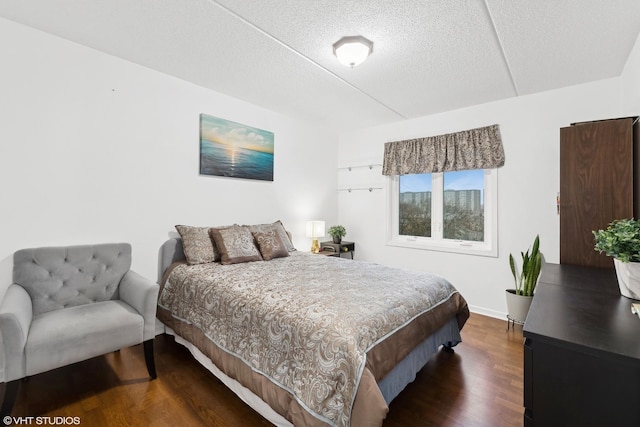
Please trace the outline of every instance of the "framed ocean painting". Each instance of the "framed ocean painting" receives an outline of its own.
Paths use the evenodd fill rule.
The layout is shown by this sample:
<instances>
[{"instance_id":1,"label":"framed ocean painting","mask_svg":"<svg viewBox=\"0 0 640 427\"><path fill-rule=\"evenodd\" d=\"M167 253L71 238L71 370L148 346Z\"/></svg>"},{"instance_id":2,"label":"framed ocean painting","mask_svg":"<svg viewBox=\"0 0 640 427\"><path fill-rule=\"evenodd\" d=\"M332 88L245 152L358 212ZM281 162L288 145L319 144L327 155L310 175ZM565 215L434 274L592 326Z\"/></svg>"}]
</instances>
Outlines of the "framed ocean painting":
<instances>
[{"instance_id":1,"label":"framed ocean painting","mask_svg":"<svg viewBox=\"0 0 640 427\"><path fill-rule=\"evenodd\" d=\"M200 174L258 180L273 181L274 149L274 133L204 114L200 114Z\"/></svg>"}]
</instances>

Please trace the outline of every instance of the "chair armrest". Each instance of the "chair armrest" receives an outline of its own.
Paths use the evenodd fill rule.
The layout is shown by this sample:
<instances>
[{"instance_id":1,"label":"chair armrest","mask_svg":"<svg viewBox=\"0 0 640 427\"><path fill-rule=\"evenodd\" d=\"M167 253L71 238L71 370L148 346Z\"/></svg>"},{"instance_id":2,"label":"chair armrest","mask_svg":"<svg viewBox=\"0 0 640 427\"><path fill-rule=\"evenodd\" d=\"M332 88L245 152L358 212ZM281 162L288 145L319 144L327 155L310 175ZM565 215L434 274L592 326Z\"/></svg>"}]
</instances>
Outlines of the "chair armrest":
<instances>
[{"instance_id":1,"label":"chair armrest","mask_svg":"<svg viewBox=\"0 0 640 427\"><path fill-rule=\"evenodd\" d=\"M135 272L130 269L122 279L119 286L119 293L120 299L128 304L138 311L144 318L144 326L143 337L144 341L155 338L155 323L159 285Z\"/></svg>"},{"instance_id":2,"label":"chair armrest","mask_svg":"<svg viewBox=\"0 0 640 427\"><path fill-rule=\"evenodd\" d=\"M31 298L24 288L16 284L10 285L0 306L0 333L2 336L2 348L4 359L4 373L6 382L22 378L26 375L26 370L24 350L33 316L33 312Z\"/></svg>"}]
</instances>

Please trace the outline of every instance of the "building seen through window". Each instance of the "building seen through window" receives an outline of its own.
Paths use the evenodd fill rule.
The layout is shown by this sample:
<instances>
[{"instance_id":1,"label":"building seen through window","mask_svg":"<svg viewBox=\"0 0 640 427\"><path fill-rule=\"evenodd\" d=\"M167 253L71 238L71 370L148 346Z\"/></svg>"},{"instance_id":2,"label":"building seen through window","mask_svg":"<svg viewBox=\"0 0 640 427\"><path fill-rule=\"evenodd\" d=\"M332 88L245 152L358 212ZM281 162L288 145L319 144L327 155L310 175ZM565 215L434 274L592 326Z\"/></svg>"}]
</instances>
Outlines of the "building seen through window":
<instances>
[{"instance_id":1,"label":"building seen through window","mask_svg":"<svg viewBox=\"0 0 640 427\"><path fill-rule=\"evenodd\" d=\"M484 213L484 193L485 185L484 178L485 174L484 170L466 170L434 174L402 175L399 180L400 188L399 197L398 234L406 236L427 237L478 242L484 241L485 222ZM435 226L438 230L431 230Z\"/></svg>"}]
</instances>

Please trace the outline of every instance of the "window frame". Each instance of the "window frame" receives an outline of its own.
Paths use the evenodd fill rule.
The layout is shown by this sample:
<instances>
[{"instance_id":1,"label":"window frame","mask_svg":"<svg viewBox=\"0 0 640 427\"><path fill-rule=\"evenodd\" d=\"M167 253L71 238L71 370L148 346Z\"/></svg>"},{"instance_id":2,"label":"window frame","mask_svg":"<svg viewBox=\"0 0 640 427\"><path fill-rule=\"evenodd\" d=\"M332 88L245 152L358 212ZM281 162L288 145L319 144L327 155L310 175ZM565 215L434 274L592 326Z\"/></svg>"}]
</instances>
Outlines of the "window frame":
<instances>
[{"instance_id":1,"label":"window frame","mask_svg":"<svg viewBox=\"0 0 640 427\"><path fill-rule=\"evenodd\" d=\"M444 199L444 173L432 172L432 228L432 237L409 236L399 235L399 206L400 192L399 175L392 175L387 177L387 202L388 214L386 236L386 245L393 246L426 250L492 257L498 257L497 215L498 211L498 181L497 177L498 169L484 169L484 242L479 242L447 239L443 239L443 220L442 216Z\"/></svg>"}]
</instances>

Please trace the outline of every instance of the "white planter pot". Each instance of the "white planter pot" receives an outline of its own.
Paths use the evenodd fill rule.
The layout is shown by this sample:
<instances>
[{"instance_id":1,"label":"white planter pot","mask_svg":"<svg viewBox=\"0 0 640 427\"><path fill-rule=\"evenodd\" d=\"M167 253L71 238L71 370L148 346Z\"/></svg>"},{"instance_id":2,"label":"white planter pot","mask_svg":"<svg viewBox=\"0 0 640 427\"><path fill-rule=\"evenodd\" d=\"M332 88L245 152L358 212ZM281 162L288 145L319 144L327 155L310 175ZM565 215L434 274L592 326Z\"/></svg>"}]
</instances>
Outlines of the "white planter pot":
<instances>
[{"instance_id":1,"label":"white planter pot","mask_svg":"<svg viewBox=\"0 0 640 427\"><path fill-rule=\"evenodd\" d=\"M526 319L530 306L532 302L533 296L527 296L519 295L515 294L515 290L510 289L506 290L506 294L508 313L508 319L519 323L523 323Z\"/></svg>"},{"instance_id":2,"label":"white planter pot","mask_svg":"<svg viewBox=\"0 0 640 427\"><path fill-rule=\"evenodd\" d=\"M634 262L622 262L615 258L614 259L614 264L621 294L629 299L640 300L640 263Z\"/></svg>"}]
</instances>

